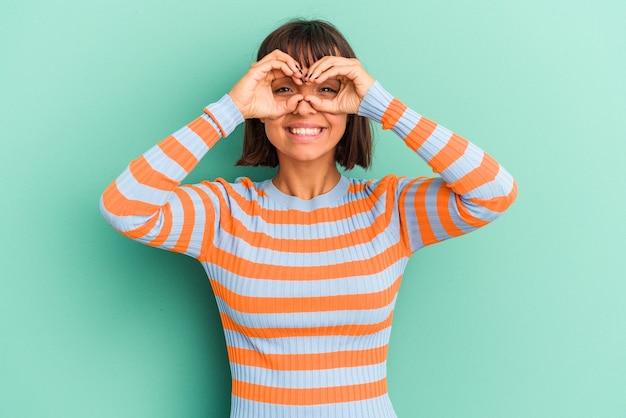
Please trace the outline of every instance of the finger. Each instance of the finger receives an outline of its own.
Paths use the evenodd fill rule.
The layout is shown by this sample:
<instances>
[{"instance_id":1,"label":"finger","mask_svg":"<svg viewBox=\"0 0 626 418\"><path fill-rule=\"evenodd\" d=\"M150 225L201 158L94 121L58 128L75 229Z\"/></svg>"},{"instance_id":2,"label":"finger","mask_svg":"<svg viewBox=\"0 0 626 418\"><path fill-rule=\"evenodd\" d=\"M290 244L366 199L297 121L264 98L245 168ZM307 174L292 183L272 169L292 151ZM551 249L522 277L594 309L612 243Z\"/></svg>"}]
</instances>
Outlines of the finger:
<instances>
[{"instance_id":1,"label":"finger","mask_svg":"<svg viewBox=\"0 0 626 418\"><path fill-rule=\"evenodd\" d=\"M266 116L267 118L272 119L276 119L281 117L287 114L295 111L299 102L304 99L304 96L300 94L296 94L285 101L277 104L273 109L271 113Z\"/></svg>"},{"instance_id":2,"label":"finger","mask_svg":"<svg viewBox=\"0 0 626 418\"><path fill-rule=\"evenodd\" d=\"M313 73L310 80L312 82L321 83L331 78L347 79L351 81L355 81L360 77L366 76L366 73L360 65L348 63L337 63L325 66L316 69Z\"/></svg>"},{"instance_id":3,"label":"finger","mask_svg":"<svg viewBox=\"0 0 626 418\"><path fill-rule=\"evenodd\" d=\"M342 85L353 82L354 80L358 78L358 74L355 68L348 68L344 66L333 66L311 79L310 82L314 83L319 84L323 83L330 79L336 79L342 82Z\"/></svg>"},{"instance_id":4,"label":"finger","mask_svg":"<svg viewBox=\"0 0 626 418\"><path fill-rule=\"evenodd\" d=\"M354 65L349 59L342 57L331 56L327 56L322 58L314 63L309 68L307 73L305 77L308 81L313 81L330 68L337 66Z\"/></svg>"},{"instance_id":5,"label":"finger","mask_svg":"<svg viewBox=\"0 0 626 418\"><path fill-rule=\"evenodd\" d=\"M288 54L280 50L276 49L259 60L256 64L264 64L268 62L276 60L277 61L283 62L287 65L291 72L295 73L304 74L298 62Z\"/></svg>"},{"instance_id":6,"label":"finger","mask_svg":"<svg viewBox=\"0 0 626 418\"><path fill-rule=\"evenodd\" d=\"M320 98L314 95L308 95L303 98L310 103L313 108L319 112L323 112L333 114L344 113L339 110L335 101Z\"/></svg>"},{"instance_id":7,"label":"finger","mask_svg":"<svg viewBox=\"0 0 626 418\"><path fill-rule=\"evenodd\" d=\"M336 65L329 67L310 82L318 84L325 83L328 79L337 78L342 82L342 89L347 87L348 85L352 85L358 95L362 98L374 83L375 79L370 75L365 70L360 64L348 64L344 65Z\"/></svg>"},{"instance_id":8,"label":"finger","mask_svg":"<svg viewBox=\"0 0 626 418\"><path fill-rule=\"evenodd\" d=\"M292 77L293 80L295 84L299 85L303 85L304 83L301 73L300 75L294 74Z\"/></svg>"},{"instance_id":9,"label":"finger","mask_svg":"<svg viewBox=\"0 0 626 418\"><path fill-rule=\"evenodd\" d=\"M300 102L301 101L305 99L304 95L300 94L295 94L295 95L289 98L285 103L285 109L286 107L288 113L291 113L295 111L297 107Z\"/></svg>"},{"instance_id":10,"label":"finger","mask_svg":"<svg viewBox=\"0 0 626 418\"><path fill-rule=\"evenodd\" d=\"M298 81L304 76L300 70L294 71L286 62L277 60L270 60L262 63L259 62L255 69L258 73L258 78L259 80L264 78L270 82L283 77L292 77L298 84L302 84Z\"/></svg>"}]
</instances>

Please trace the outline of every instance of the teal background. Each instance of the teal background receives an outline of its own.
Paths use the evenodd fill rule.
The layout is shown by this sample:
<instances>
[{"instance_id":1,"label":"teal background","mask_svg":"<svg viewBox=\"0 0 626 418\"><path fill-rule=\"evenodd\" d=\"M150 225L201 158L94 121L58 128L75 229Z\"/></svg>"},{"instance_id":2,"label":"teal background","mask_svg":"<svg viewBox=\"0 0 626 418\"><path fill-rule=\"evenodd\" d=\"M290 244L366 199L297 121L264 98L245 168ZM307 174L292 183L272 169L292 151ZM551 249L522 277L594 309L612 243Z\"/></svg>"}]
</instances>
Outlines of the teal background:
<instances>
[{"instance_id":1,"label":"teal background","mask_svg":"<svg viewBox=\"0 0 626 418\"><path fill-rule=\"evenodd\" d=\"M411 260L399 297L388 362L390 393L399 417L527 418L531 417L610 418L626 417L626 283L624 202L626 90L626 3L620 0L574 1L414 1L322 1L302 3L280 0L226 2L118 0L104 2L3 0L0 9L0 167L4 189L0 211L0 417L228 417L230 382L223 337L212 292L199 264L191 259L142 246L119 235L105 223L98 212L98 196L131 159L199 114L205 105L220 98L247 69L263 36L287 18L297 16L330 19L344 32L369 72L412 108L471 139L496 157L518 179L519 199L501 220L475 233L425 249ZM368 172L354 171L355 176L379 177L389 172L414 176L430 173L391 133L377 130L375 166ZM221 141L188 180L246 175L262 180L272 172L232 167L242 143L240 129L227 141Z\"/></svg>"}]
</instances>

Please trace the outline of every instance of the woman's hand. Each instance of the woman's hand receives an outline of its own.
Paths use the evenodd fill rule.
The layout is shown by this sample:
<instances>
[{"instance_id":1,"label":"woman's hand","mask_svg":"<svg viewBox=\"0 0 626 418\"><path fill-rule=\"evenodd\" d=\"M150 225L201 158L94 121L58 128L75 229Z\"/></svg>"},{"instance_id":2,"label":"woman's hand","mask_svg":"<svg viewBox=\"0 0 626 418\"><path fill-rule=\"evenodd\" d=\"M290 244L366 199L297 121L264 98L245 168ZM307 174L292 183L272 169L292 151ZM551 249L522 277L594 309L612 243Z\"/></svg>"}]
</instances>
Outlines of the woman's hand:
<instances>
[{"instance_id":1,"label":"woman's hand","mask_svg":"<svg viewBox=\"0 0 626 418\"><path fill-rule=\"evenodd\" d=\"M306 95L304 98L318 111L332 113L337 113L356 114L363 99L369 89L374 84L375 79L368 74L357 59L334 56L326 56L316 62L308 69L307 74L301 79L308 83L321 84L331 78L335 78L340 81L341 85L339 92L332 98L322 98L315 95Z\"/></svg>"},{"instance_id":2,"label":"woman's hand","mask_svg":"<svg viewBox=\"0 0 626 418\"><path fill-rule=\"evenodd\" d=\"M294 111L298 103L304 96L300 94L293 95L288 100L276 101L272 89L272 81L278 78L291 77L296 85L302 85L304 75L297 61L287 54L279 50L275 50L258 61L252 64L248 72L236 83L228 94L245 118L276 118Z\"/></svg>"}]
</instances>

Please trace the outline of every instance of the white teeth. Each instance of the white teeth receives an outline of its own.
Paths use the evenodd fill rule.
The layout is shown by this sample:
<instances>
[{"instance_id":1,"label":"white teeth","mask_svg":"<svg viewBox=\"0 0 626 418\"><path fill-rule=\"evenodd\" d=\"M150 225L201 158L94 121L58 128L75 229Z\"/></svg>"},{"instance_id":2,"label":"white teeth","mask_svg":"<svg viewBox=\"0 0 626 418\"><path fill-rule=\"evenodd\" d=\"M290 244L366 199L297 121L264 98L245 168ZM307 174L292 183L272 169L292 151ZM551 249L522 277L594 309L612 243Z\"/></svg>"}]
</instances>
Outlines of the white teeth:
<instances>
[{"instance_id":1,"label":"white teeth","mask_svg":"<svg viewBox=\"0 0 626 418\"><path fill-rule=\"evenodd\" d=\"M309 135L318 135L323 130L320 128L289 128L289 132L295 135L304 135L302 136Z\"/></svg>"}]
</instances>

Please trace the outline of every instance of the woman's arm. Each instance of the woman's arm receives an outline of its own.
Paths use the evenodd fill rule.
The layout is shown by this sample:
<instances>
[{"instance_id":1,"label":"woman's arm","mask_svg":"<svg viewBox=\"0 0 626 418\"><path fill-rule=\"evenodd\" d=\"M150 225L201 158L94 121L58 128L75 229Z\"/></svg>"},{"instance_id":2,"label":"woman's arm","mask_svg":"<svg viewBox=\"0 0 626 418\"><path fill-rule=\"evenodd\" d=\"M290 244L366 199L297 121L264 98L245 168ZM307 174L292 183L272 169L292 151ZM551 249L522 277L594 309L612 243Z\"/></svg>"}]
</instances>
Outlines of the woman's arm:
<instances>
[{"instance_id":1,"label":"woman's arm","mask_svg":"<svg viewBox=\"0 0 626 418\"><path fill-rule=\"evenodd\" d=\"M108 186L101 197L100 206L102 215L119 232L142 243L197 257L208 239L212 239L207 233L218 217L219 206L211 193L195 186L180 186L181 182L200 160L219 139L228 135L243 121L241 114L227 94L221 100L206 107L204 114L160 142L130 164L116 180Z\"/></svg>"},{"instance_id":2,"label":"woman's arm","mask_svg":"<svg viewBox=\"0 0 626 418\"><path fill-rule=\"evenodd\" d=\"M230 92L217 102L206 107L203 115L163 140L129 165L126 170L103 192L100 205L103 216L118 231L142 243L197 257L210 245L219 222L220 200L221 191L216 185L205 182L198 185L179 185L182 181L208 151L220 138L228 136L246 118L274 117L294 110L301 95L296 95L284 103L276 103L271 88L271 81L277 73L293 77L296 83L301 84L302 74L295 59L280 51L275 51L250 66L250 70L233 86Z\"/></svg>"},{"instance_id":3,"label":"woman's arm","mask_svg":"<svg viewBox=\"0 0 626 418\"><path fill-rule=\"evenodd\" d=\"M471 142L418 114L388 93L377 81L362 100L358 113L382 124L383 129L391 129L438 174L441 178L423 178L403 180L398 190L398 198L403 237L412 252L426 245L469 232L498 218L516 200L517 188L514 179L498 162Z\"/></svg>"},{"instance_id":4,"label":"woman's arm","mask_svg":"<svg viewBox=\"0 0 626 418\"><path fill-rule=\"evenodd\" d=\"M416 113L390 94L366 72L358 60L334 56L329 56L321 59L310 67L303 78L305 82L321 83L332 77L342 81L339 93L333 99L321 99L311 95L304 97L316 110L333 113L356 113L383 124L383 129L391 129L403 139L440 177L401 180L397 192L402 237L409 251L415 251L426 245L469 232L494 220L512 204L517 194L516 184L510 174L497 162L478 147L452 132Z\"/></svg>"}]
</instances>

